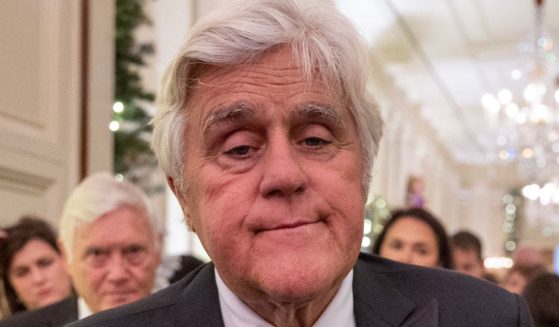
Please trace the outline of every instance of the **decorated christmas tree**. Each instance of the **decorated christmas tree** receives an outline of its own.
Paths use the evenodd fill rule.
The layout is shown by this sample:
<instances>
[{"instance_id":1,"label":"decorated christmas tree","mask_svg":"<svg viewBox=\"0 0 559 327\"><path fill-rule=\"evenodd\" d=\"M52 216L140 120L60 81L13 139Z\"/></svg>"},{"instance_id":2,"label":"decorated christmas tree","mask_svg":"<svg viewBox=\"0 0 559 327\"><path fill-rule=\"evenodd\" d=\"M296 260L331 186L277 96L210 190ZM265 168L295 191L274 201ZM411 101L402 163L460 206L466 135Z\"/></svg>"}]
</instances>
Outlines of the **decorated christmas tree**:
<instances>
[{"instance_id":1,"label":"decorated christmas tree","mask_svg":"<svg viewBox=\"0 0 559 327\"><path fill-rule=\"evenodd\" d=\"M146 172L155 166L155 160L149 145L149 140L151 136L150 115L147 108L154 100L154 94L144 89L139 72L142 67L146 65L146 58L154 53L153 45L149 43L142 43L135 40L134 33L135 29L144 24L150 24L150 20L145 14L143 8L144 0L116 0L115 64L115 102L113 106L113 120L110 127L113 132L115 149L114 158L114 170L116 174L120 174L129 179L135 180L141 179Z\"/></svg>"}]
</instances>

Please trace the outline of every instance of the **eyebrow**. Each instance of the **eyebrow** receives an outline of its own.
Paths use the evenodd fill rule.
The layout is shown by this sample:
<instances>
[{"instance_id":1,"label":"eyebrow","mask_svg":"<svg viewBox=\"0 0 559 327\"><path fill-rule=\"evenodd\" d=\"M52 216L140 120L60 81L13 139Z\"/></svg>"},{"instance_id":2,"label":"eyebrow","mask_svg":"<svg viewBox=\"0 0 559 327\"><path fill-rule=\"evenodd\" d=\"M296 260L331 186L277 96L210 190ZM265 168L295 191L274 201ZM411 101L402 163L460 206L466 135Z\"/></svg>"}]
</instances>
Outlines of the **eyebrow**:
<instances>
[{"instance_id":1,"label":"eyebrow","mask_svg":"<svg viewBox=\"0 0 559 327\"><path fill-rule=\"evenodd\" d=\"M244 101L240 101L212 111L204 121L202 130L204 135L207 135L213 127L224 123L228 123L237 122L250 119L254 117L256 113L255 109L248 103Z\"/></svg>"},{"instance_id":2,"label":"eyebrow","mask_svg":"<svg viewBox=\"0 0 559 327\"><path fill-rule=\"evenodd\" d=\"M318 121L331 123L337 126L341 126L343 122L343 118L341 114L337 111L336 111L332 105L325 104L312 102L303 104L298 107L295 114L297 119L313 119Z\"/></svg>"},{"instance_id":3,"label":"eyebrow","mask_svg":"<svg viewBox=\"0 0 559 327\"><path fill-rule=\"evenodd\" d=\"M211 112L206 118L203 123L202 135L207 135L213 127L225 123L233 123L237 122L248 121L256 116L257 110L254 106L245 101L239 101L221 108L219 108ZM332 105L314 102L298 105L294 113L294 119L299 120L314 120L332 124L337 127L343 125L343 117Z\"/></svg>"}]
</instances>

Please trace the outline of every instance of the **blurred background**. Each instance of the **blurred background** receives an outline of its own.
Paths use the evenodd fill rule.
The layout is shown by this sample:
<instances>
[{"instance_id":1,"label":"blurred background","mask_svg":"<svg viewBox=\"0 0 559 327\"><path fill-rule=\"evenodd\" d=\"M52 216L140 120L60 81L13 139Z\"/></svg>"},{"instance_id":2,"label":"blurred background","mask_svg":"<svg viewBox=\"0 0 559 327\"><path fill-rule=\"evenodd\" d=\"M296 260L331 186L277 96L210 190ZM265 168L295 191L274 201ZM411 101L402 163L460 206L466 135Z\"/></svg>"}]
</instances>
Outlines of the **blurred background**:
<instances>
[{"instance_id":1,"label":"blurred background","mask_svg":"<svg viewBox=\"0 0 559 327\"><path fill-rule=\"evenodd\" d=\"M353 21L369 44L372 76L369 85L380 106L386 123L379 155L375 165L364 223L363 251L369 249L391 209L413 204L428 208L440 218L450 234L464 228L481 236L488 268L497 269L509 267L511 255L520 248L535 248L551 269L559 260L554 259L559 239L559 124L557 58L559 2L535 0L313 0L324 5L335 5ZM48 218L56 226L66 196L83 177L95 171L111 171L138 184L150 195L167 227L167 254L191 253L204 258L204 252L194 235L186 231L181 212L149 150L150 127L146 124L155 110L153 102L164 69L178 49L190 26L212 9L230 3L225 0L24 0L0 2L0 210L0 226L9 225L23 214L34 213Z\"/></svg>"}]
</instances>

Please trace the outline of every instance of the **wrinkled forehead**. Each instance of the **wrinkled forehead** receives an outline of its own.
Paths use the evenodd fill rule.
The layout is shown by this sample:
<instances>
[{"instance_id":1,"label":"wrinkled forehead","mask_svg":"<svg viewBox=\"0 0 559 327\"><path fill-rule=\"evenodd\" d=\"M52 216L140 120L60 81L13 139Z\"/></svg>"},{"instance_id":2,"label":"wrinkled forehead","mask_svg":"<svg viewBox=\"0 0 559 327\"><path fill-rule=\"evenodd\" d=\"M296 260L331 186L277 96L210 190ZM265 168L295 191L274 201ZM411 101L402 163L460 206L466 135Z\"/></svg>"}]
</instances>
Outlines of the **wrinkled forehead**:
<instances>
[{"instance_id":1,"label":"wrinkled forehead","mask_svg":"<svg viewBox=\"0 0 559 327\"><path fill-rule=\"evenodd\" d=\"M84 244L90 242L107 242L113 240L123 240L127 238L143 238L150 239L154 236L154 232L147 214L144 210L128 205L121 205L115 209L101 216L90 222L82 222L76 226L74 234L74 244L80 243Z\"/></svg>"},{"instance_id":2,"label":"wrinkled forehead","mask_svg":"<svg viewBox=\"0 0 559 327\"><path fill-rule=\"evenodd\" d=\"M216 64L194 61L190 63L189 90L185 105L185 107L193 96L193 91L201 86L216 85L227 77L229 79L235 76L240 79L253 71L258 70L264 73L275 74L284 78L291 78L291 82L297 82L318 85L325 89L327 94L334 94L345 99L345 92L337 72L325 71L327 68L319 68L318 63L306 62L294 54L290 46L283 45L277 45L259 54L244 60L227 64ZM257 83L257 77L254 82Z\"/></svg>"},{"instance_id":3,"label":"wrinkled forehead","mask_svg":"<svg viewBox=\"0 0 559 327\"><path fill-rule=\"evenodd\" d=\"M327 85L320 75L307 76L297 61L293 57L290 52L280 48L269 52L252 61L233 66L224 67L212 65L206 65L199 73L196 84L191 93L190 100L186 113L190 125L203 127L208 115L219 116L219 112L232 112L226 109L232 107L236 108L251 107L258 109L259 103L273 103L288 106L333 108L345 116L348 112L349 107L343 98L339 90L329 90Z\"/></svg>"}]
</instances>

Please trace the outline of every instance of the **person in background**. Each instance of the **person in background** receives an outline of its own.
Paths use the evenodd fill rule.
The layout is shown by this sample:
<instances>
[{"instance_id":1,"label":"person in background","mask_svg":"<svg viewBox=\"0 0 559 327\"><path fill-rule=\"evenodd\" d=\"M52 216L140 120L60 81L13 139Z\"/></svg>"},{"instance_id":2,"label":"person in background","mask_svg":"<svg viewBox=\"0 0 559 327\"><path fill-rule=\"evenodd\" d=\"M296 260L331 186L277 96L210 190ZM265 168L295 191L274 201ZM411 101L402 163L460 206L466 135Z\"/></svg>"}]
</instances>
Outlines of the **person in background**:
<instances>
[{"instance_id":1,"label":"person in background","mask_svg":"<svg viewBox=\"0 0 559 327\"><path fill-rule=\"evenodd\" d=\"M468 231L459 231L450 238L452 249L454 265L454 269L459 272L478 278L484 278L487 276L483 262L482 253L482 247L480 239L475 235Z\"/></svg>"},{"instance_id":2,"label":"person in background","mask_svg":"<svg viewBox=\"0 0 559 327\"><path fill-rule=\"evenodd\" d=\"M72 292L70 279L61 251L58 246L56 233L46 221L37 217L28 215L23 217L15 224L3 230L0 240L0 273L2 286L7 304L7 311L3 313L4 318L28 310L38 309L62 300L70 296Z\"/></svg>"},{"instance_id":3,"label":"person in background","mask_svg":"<svg viewBox=\"0 0 559 327\"><path fill-rule=\"evenodd\" d=\"M514 251L512 255L512 259L515 265L524 266L532 266L545 265L545 263L541 251L534 247L525 245L519 247Z\"/></svg>"},{"instance_id":4,"label":"person in background","mask_svg":"<svg viewBox=\"0 0 559 327\"><path fill-rule=\"evenodd\" d=\"M140 189L125 181L118 181L112 176L106 173L97 173L86 178L72 193L66 201L60 221L60 235L64 254L77 296L34 311L19 315L0 322L0 326L62 326L95 313L135 301L151 294L156 270L160 261L162 232L147 197Z\"/></svg>"},{"instance_id":5,"label":"person in background","mask_svg":"<svg viewBox=\"0 0 559 327\"><path fill-rule=\"evenodd\" d=\"M547 272L539 275L527 284L522 294L528 305L532 314L536 327L555 327L559 326L559 276L553 273L548 273Z\"/></svg>"},{"instance_id":6,"label":"person in background","mask_svg":"<svg viewBox=\"0 0 559 327\"><path fill-rule=\"evenodd\" d=\"M420 208L411 208L393 211L375 242L372 251L373 253L392 260L405 263L429 267L439 267L452 269L453 263L450 245L446 232L444 228L437 218L428 211Z\"/></svg>"},{"instance_id":7,"label":"person in background","mask_svg":"<svg viewBox=\"0 0 559 327\"><path fill-rule=\"evenodd\" d=\"M515 263L506 273L502 281L501 286L510 292L518 294L522 294L527 284L532 280L541 274L547 272L547 269L541 264L534 264L528 265Z\"/></svg>"},{"instance_id":8,"label":"person in background","mask_svg":"<svg viewBox=\"0 0 559 327\"><path fill-rule=\"evenodd\" d=\"M481 326L480 320L488 326L530 326L530 316L521 298L490 284L445 270L406 265L360 252L363 230L363 220L373 163L381 136L382 120L369 92L367 68L371 61L364 41L346 18L327 2L284 0L252 0L241 2L229 2L211 17L197 22L166 72L154 122L152 146L183 211L187 225L196 233L212 261L146 299L80 320L69 326L125 327L130 326L315 326Z\"/></svg>"},{"instance_id":9,"label":"person in background","mask_svg":"<svg viewBox=\"0 0 559 327\"><path fill-rule=\"evenodd\" d=\"M410 208L426 208L425 189L425 183L424 179L420 176L413 176L413 175L408 178L406 197L406 206Z\"/></svg>"}]
</instances>

